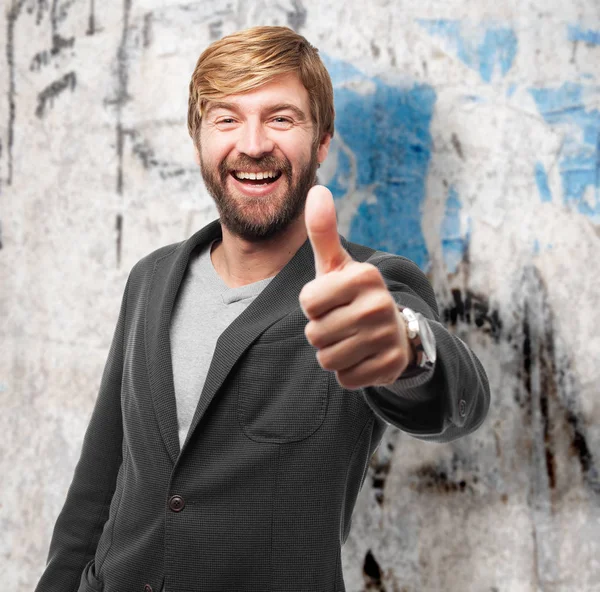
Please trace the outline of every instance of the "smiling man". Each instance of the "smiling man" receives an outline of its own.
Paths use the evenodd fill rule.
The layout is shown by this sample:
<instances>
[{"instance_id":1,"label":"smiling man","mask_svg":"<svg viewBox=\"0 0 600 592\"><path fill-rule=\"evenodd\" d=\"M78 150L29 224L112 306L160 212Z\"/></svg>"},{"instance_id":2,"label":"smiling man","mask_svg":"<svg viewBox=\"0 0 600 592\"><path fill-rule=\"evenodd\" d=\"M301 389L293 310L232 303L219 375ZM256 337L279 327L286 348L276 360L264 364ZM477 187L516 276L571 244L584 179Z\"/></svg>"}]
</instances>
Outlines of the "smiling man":
<instances>
[{"instance_id":1,"label":"smiling man","mask_svg":"<svg viewBox=\"0 0 600 592\"><path fill-rule=\"evenodd\" d=\"M37 591L127 592L345 592L340 551L350 532L352 512L371 457L389 424L425 441L447 442L473 432L483 423L491 401L486 373L472 351L440 323L436 300L428 280L414 263L403 257L353 243L338 234L332 193L317 184L317 166L326 159L334 128L333 88L317 51L303 37L284 27L257 27L220 39L200 56L190 83L188 126L203 179L218 208L219 217L184 241L159 248L139 261L130 272L98 396L66 502L56 522L47 564Z\"/></svg>"}]
</instances>

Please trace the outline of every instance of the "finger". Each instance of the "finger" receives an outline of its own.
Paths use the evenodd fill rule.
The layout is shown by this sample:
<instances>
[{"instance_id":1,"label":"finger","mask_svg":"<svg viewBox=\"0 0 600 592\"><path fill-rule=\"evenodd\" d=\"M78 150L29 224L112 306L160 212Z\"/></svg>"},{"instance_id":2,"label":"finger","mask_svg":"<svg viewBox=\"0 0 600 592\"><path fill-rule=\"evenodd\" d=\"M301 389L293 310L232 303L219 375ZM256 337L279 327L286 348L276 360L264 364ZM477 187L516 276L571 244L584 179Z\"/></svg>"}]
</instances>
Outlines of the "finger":
<instances>
[{"instance_id":1,"label":"finger","mask_svg":"<svg viewBox=\"0 0 600 592\"><path fill-rule=\"evenodd\" d=\"M320 319L312 320L305 326L304 332L309 342L316 348L321 349L332 345L357 334L360 328L354 324L348 322L348 318L352 316L348 306L342 306L332 311Z\"/></svg>"},{"instance_id":2,"label":"finger","mask_svg":"<svg viewBox=\"0 0 600 592\"><path fill-rule=\"evenodd\" d=\"M316 185L308 192L305 208L305 221L308 237L311 243L315 259L315 268L317 277L331 271L340 269L348 262L352 260L341 244L338 233L335 206L332 194L325 186Z\"/></svg>"},{"instance_id":3,"label":"finger","mask_svg":"<svg viewBox=\"0 0 600 592\"><path fill-rule=\"evenodd\" d=\"M299 295L300 302L304 312L310 319L321 317L336 308L342 306L352 303L361 293L364 283L353 281L352 270L350 266L343 270L343 272L338 274L327 274L317 278L307 283L302 289Z\"/></svg>"},{"instance_id":4,"label":"finger","mask_svg":"<svg viewBox=\"0 0 600 592\"><path fill-rule=\"evenodd\" d=\"M331 371L336 371L340 372L355 368L364 362L377 354L378 349L376 344L360 343L360 335L354 335L328 347L322 348L317 352L317 359L322 368Z\"/></svg>"},{"instance_id":5,"label":"finger","mask_svg":"<svg viewBox=\"0 0 600 592\"><path fill-rule=\"evenodd\" d=\"M366 358L352 367L341 370L336 372L336 377L338 382L341 386L350 390L354 390L367 386L382 386L392 384L398 379L406 366L406 352L402 353L401 351L392 349L384 354L376 354Z\"/></svg>"}]
</instances>

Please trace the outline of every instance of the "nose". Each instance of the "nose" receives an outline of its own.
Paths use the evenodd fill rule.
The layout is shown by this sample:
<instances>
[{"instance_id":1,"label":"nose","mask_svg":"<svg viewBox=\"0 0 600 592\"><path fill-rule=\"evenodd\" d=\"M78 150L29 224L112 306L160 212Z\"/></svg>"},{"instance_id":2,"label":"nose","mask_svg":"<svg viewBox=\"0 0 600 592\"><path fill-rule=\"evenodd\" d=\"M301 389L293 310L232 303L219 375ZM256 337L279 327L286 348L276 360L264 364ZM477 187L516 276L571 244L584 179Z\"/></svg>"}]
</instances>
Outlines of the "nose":
<instances>
[{"instance_id":1,"label":"nose","mask_svg":"<svg viewBox=\"0 0 600 592\"><path fill-rule=\"evenodd\" d=\"M260 122L252 122L248 121L242 128L240 136L236 146L237 150L253 158L258 158L273 151L274 147L274 142L269 138L268 133Z\"/></svg>"}]
</instances>

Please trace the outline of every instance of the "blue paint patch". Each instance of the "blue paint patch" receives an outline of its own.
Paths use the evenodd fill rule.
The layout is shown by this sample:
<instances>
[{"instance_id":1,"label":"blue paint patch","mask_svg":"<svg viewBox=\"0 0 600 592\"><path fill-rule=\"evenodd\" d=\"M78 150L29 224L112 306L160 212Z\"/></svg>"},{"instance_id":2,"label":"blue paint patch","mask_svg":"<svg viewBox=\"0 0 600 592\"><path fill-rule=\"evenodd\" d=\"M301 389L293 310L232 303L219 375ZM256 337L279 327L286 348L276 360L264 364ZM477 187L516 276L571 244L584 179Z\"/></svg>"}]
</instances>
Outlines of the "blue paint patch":
<instances>
[{"instance_id":1,"label":"blue paint patch","mask_svg":"<svg viewBox=\"0 0 600 592\"><path fill-rule=\"evenodd\" d=\"M503 26L482 24L475 27L469 27L468 32L460 20L440 20L418 19L418 23L433 36L441 37L450 43L452 49L461 61L474 70L478 71L484 81L491 82L494 73L499 71L502 77L506 75L512 66L518 50L518 40L514 30L509 27Z\"/></svg>"},{"instance_id":2,"label":"blue paint patch","mask_svg":"<svg viewBox=\"0 0 600 592\"><path fill-rule=\"evenodd\" d=\"M540 251L540 245L538 239L536 239L534 240L533 249L533 253L534 255L538 255Z\"/></svg>"},{"instance_id":3,"label":"blue paint patch","mask_svg":"<svg viewBox=\"0 0 600 592\"><path fill-rule=\"evenodd\" d=\"M336 129L347 147L356 157L356 189L376 183L374 194L377 200L375 204L361 203L351 224L348 239L387 252L395 253L411 259L424 271L429 267L429 255L421 228L422 207L425 196L425 185L432 147L432 139L429 131L436 97L435 91L429 85L415 85L411 88L398 88L390 86L379 79L366 76L350 64L322 55L322 59L330 74L335 90ZM350 172L350 161L340 150L335 176L327 185L336 199L343 197L347 191ZM350 80L370 83L373 93L363 94L343 85Z\"/></svg>"},{"instance_id":4,"label":"blue paint patch","mask_svg":"<svg viewBox=\"0 0 600 592\"><path fill-rule=\"evenodd\" d=\"M589 44L596 45L600 45L600 31L596 30L588 29L584 29L579 25L570 25L568 28L568 37L570 41L574 42L581 41Z\"/></svg>"},{"instance_id":5,"label":"blue paint patch","mask_svg":"<svg viewBox=\"0 0 600 592\"><path fill-rule=\"evenodd\" d=\"M600 202L599 198L600 178L600 111L596 109L587 110L583 98L583 89L580 84L566 83L558 89L529 89L535 100L539 111L548 123L559 128L564 139L559 158L559 166L565 203L575 208L581 213L591 218L596 222L600 222ZM593 192L593 200L589 199L590 186Z\"/></svg>"},{"instance_id":6,"label":"blue paint patch","mask_svg":"<svg viewBox=\"0 0 600 592\"><path fill-rule=\"evenodd\" d=\"M455 273L464 257L469 244L470 234L470 228L465 237L462 236L461 227L461 209L462 205L457 192L454 187L451 187L446 201L444 218L442 222L440 232L443 255L447 271L450 273Z\"/></svg>"},{"instance_id":7,"label":"blue paint patch","mask_svg":"<svg viewBox=\"0 0 600 592\"><path fill-rule=\"evenodd\" d=\"M537 161L535 169L535 177L538 188L542 202L552 202L552 197L548 182L547 174L544 167L542 163L538 162Z\"/></svg>"}]
</instances>

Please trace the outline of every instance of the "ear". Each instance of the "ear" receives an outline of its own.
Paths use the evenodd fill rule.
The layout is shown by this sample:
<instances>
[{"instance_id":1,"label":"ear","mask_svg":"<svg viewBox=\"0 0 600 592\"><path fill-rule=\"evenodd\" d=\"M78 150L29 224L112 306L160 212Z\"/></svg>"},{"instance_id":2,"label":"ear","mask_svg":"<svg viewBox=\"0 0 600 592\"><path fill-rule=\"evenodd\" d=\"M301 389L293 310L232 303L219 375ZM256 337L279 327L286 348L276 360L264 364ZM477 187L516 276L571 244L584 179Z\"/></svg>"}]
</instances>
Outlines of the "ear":
<instances>
[{"instance_id":1,"label":"ear","mask_svg":"<svg viewBox=\"0 0 600 592\"><path fill-rule=\"evenodd\" d=\"M317 154L317 159L320 165L326 158L328 154L331 141L332 137L331 134L324 134L321 139L318 149Z\"/></svg>"},{"instance_id":2,"label":"ear","mask_svg":"<svg viewBox=\"0 0 600 592\"><path fill-rule=\"evenodd\" d=\"M194 159L197 165L200 166L200 155L197 147L194 143L193 149L194 147Z\"/></svg>"}]
</instances>

